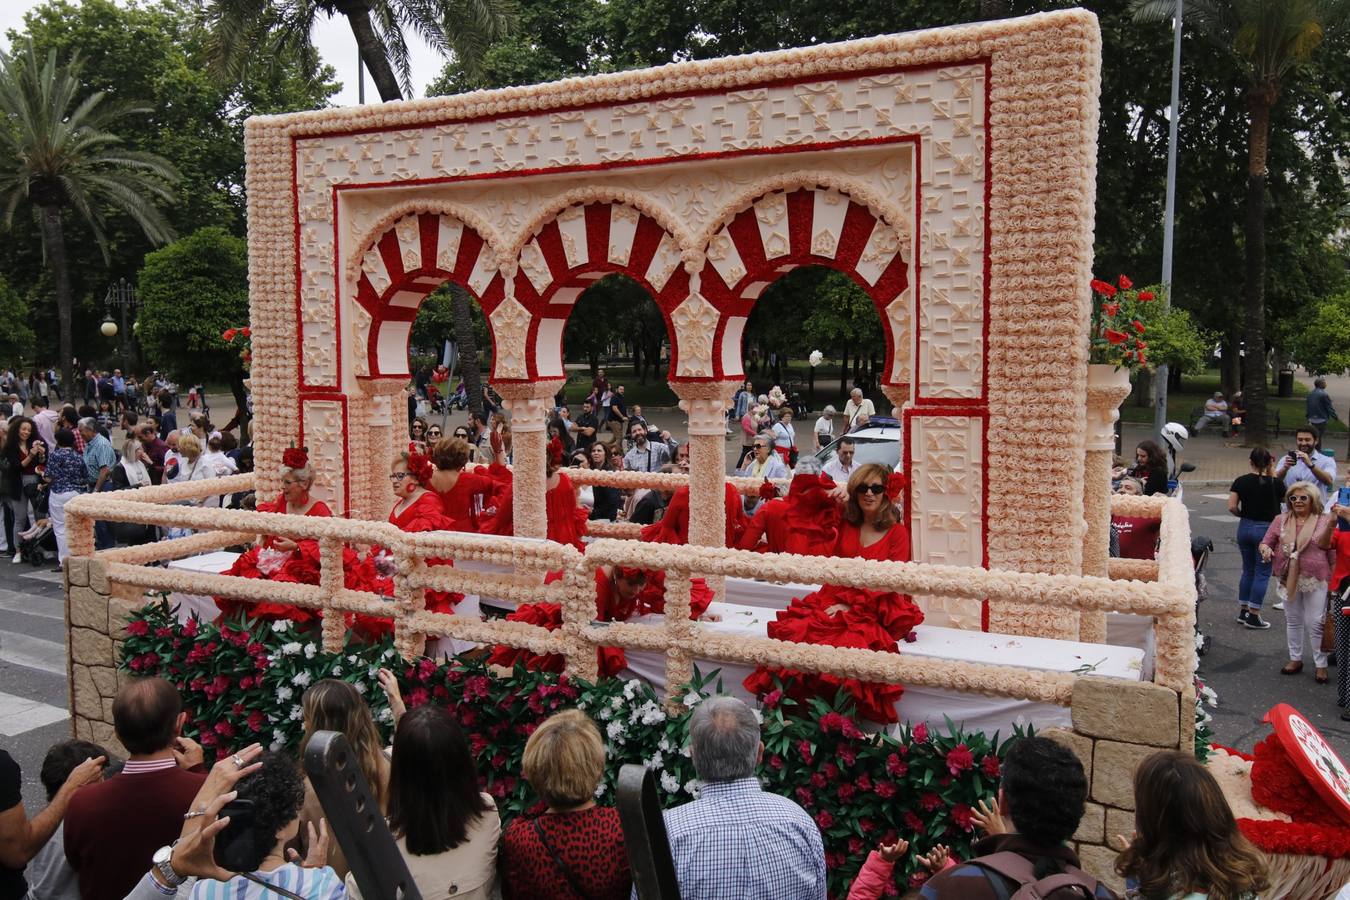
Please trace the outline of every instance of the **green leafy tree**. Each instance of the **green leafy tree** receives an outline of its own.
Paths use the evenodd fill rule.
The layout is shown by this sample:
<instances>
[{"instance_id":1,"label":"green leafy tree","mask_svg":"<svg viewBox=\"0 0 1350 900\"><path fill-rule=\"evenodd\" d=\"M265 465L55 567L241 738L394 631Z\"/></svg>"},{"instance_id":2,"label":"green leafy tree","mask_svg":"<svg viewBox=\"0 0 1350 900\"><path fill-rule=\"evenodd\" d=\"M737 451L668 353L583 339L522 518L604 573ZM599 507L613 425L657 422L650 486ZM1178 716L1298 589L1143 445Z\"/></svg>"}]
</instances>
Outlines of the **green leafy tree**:
<instances>
[{"instance_id":1,"label":"green leafy tree","mask_svg":"<svg viewBox=\"0 0 1350 900\"><path fill-rule=\"evenodd\" d=\"M1230 58L1244 81L1248 121L1247 171L1243 225L1244 249L1244 337L1249 361L1244 379L1244 397L1248 405L1248 432L1258 441L1264 441L1267 417L1266 324L1266 198L1272 111L1284 87L1313 56L1330 32L1338 30L1350 17L1349 0L1189 0L1184 21ZM1142 21L1166 19L1175 12L1172 0L1135 0L1133 11Z\"/></svg>"},{"instance_id":2,"label":"green leafy tree","mask_svg":"<svg viewBox=\"0 0 1350 900\"><path fill-rule=\"evenodd\" d=\"M244 370L238 351L227 344L221 336L226 330L243 326L249 321L247 242L214 225L198 231L146 256L139 275L138 292L141 305L138 318L139 338L147 353L182 382L201 382L225 378L240 409L245 408Z\"/></svg>"},{"instance_id":3,"label":"green leafy tree","mask_svg":"<svg viewBox=\"0 0 1350 900\"><path fill-rule=\"evenodd\" d=\"M22 361L31 361L35 344L35 333L29 325L29 310L22 296L4 279L0 277L0 320L6 324L0 331L0 365L18 367Z\"/></svg>"},{"instance_id":4,"label":"green leafy tree","mask_svg":"<svg viewBox=\"0 0 1350 900\"><path fill-rule=\"evenodd\" d=\"M1306 309L1298 327L1293 330L1290 341L1292 359L1316 374L1337 374L1350 369L1350 290L1327 298Z\"/></svg>"},{"instance_id":5,"label":"green leafy tree","mask_svg":"<svg viewBox=\"0 0 1350 900\"><path fill-rule=\"evenodd\" d=\"M413 94L406 31L412 31L445 56L453 55L472 71L480 64L486 47L507 33L514 13L513 0L308 0L296 3L279 0L208 0L203 13L211 31L210 53L217 69L235 80L247 70L250 61L277 51L286 54L297 54L310 70L317 70L318 55L311 38L318 19L344 16L355 38L361 58L384 101L403 99Z\"/></svg>"},{"instance_id":6,"label":"green leafy tree","mask_svg":"<svg viewBox=\"0 0 1350 900\"><path fill-rule=\"evenodd\" d=\"M1146 327L1145 337L1148 361L1151 366L1166 365L1179 374L1184 371L1198 372L1204 369L1215 342L1212 337L1197 326L1191 314L1186 309L1154 302L1146 306L1143 321ZM1155 286L1152 290L1161 297L1161 286Z\"/></svg>"},{"instance_id":7,"label":"green leafy tree","mask_svg":"<svg viewBox=\"0 0 1350 900\"><path fill-rule=\"evenodd\" d=\"M116 208L131 217L151 240L160 244L172 238L173 231L156 204L170 200L169 186L178 176L166 159L147 152L124 149L120 138L111 131L140 109L110 102L101 91L78 102L80 63L77 56L65 67L58 66L55 52L49 52L44 63L29 42L17 57L0 53L0 109L6 120L0 128L0 194L4 227L10 227L19 208L32 207L41 224L43 251L53 277L58 314L60 366L64 385L73 385L72 294L66 251L65 218L72 215L90 233L108 259L105 208Z\"/></svg>"}]
</instances>

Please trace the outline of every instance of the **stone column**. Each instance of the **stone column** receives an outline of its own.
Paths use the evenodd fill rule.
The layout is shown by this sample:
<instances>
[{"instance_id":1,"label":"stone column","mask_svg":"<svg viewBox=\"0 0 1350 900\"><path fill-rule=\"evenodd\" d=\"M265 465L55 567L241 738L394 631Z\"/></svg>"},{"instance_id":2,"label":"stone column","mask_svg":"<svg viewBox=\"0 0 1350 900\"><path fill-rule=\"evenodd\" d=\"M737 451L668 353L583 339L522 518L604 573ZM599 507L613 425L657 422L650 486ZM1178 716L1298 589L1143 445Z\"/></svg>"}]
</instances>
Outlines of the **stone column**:
<instances>
[{"instance_id":1,"label":"stone column","mask_svg":"<svg viewBox=\"0 0 1350 900\"><path fill-rule=\"evenodd\" d=\"M547 537L546 498L546 424L553 405L553 397L564 384L562 378L530 383L508 383L495 386L511 413L513 488L513 522L515 536L543 538Z\"/></svg>"},{"instance_id":2,"label":"stone column","mask_svg":"<svg viewBox=\"0 0 1350 900\"><path fill-rule=\"evenodd\" d=\"M367 383L363 398L364 412L349 406L350 426L349 439L353 460L365 460L365 472L359 472L359 464L353 465L347 475L352 488L352 516L377 521L385 521L395 501L394 491L387 477L394 457L407 449L408 435L406 424L406 398L402 384L396 381L379 380Z\"/></svg>"},{"instance_id":3,"label":"stone column","mask_svg":"<svg viewBox=\"0 0 1350 900\"><path fill-rule=\"evenodd\" d=\"M1129 373L1127 369L1095 364L1088 367L1084 489L1084 507L1085 523L1082 574L1106 578L1109 556L1110 502L1110 476L1115 447L1114 426L1119 417L1118 408L1130 392ZM1103 644L1106 639L1106 620L1104 611L1089 611L1081 614L1079 640Z\"/></svg>"},{"instance_id":4,"label":"stone column","mask_svg":"<svg viewBox=\"0 0 1350 900\"><path fill-rule=\"evenodd\" d=\"M679 406L688 413L690 458L689 541L690 545L724 547L726 522L725 507L726 442L725 415L735 384L726 382L676 382L671 385L681 399Z\"/></svg>"}]
</instances>

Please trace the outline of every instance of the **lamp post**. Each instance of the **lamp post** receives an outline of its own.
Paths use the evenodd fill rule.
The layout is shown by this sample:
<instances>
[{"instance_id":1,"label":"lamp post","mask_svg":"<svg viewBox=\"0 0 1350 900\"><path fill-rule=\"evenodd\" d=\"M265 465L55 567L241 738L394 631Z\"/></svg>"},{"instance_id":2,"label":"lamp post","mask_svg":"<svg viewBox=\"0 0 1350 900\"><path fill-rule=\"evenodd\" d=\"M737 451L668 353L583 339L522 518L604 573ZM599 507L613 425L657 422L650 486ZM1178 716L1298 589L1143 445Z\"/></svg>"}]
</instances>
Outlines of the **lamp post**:
<instances>
[{"instance_id":1,"label":"lamp post","mask_svg":"<svg viewBox=\"0 0 1350 900\"><path fill-rule=\"evenodd\" d=\"M1169 118L1169 140L1165 199L1163 253L1161 278L1163 285L1161 303L1169 305L1172 277L1174 216L1179 114L1179 89L1184 0L1176 0L1174 17L1173 58ZM1156 371L1156 398L1154 430L1160 441L1162 430L1167 423L1168 370L1166 365L1160 365Z\"/></svg>"},{"instance_id":2,"label":"lamp post","mask_svg":"<svg viewBox=\"0 0 1350 900\"><path fill-rule=\"evenodd\" d=\"M136 309L138 304L135 287L123 277L110 285L105 296L105 319L100 329L105 336L112 337L120 334L119 349L120 363L125 370L130 368L129 342L132 338L132 331L127 328L128 314L134 319ZM120 325L113 321L112 312L114 305L118 309Z\"/></svg>"}]
</instances>

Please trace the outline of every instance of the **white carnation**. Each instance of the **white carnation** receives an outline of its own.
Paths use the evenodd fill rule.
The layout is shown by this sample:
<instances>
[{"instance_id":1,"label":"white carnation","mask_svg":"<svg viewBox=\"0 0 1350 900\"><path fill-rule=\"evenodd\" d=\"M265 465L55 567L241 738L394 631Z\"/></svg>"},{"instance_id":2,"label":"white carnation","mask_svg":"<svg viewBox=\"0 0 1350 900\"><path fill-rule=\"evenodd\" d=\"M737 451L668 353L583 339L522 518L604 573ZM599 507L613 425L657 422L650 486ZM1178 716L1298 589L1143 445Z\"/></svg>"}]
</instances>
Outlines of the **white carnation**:
<instances>
[{"instance_id":1,"label":"white carnation","mask_svg":"<svg viewBox=\"0 0 1350 900\"><path fill-rule=\"evenodd\" d=\"M392 711L388 706L379 711L377 718L381 721L387 722L392 721L393 715Z\"/></svg>"},{"instance_id":2,"label":"white carnation","mask_svg":"<svg viewBox=\"0 0 1350 900\"><path fill-rule=\"evenodd\" d=\"M311 683L312 677L310 673L305 671L300 671L295 674L292 680L298 687L305 688Z\"/></svg>"},{"instance_id":3,"label":"white carnation","mask_svg":"<svg viewBox=\"0 0 1350 900\"><path fill-rule=\"evenodd\" d=\"M611 708L616 711L622 708L623 704L622 698L617 697L611 698L610 704Z\"/></svg>"},{"instance_id":4,"label":"white carnation","mask_svg":"<svg viewBox=\"0 0 1350 900\"><path fill-rule=\"evenodd\" d=\"M618 720L613 720L607 726L607 733L611 741L621 741L626 734L626 729L623 723Z\"/></svg>"},{"instance_id":5,"label":"white carnation","mask_svg":"<svg viewBox=\"0 0 1350 900\"><path fill-rule=\"evenodd\" d=\"M678 792L680 788L680 783L676 777L667 772L662 772L659 779L662 789L669 793L673 794Z\"/></svg>"},{"instance_id":6,"label":"white carnation","mask_svg":"<svg viewBox=\"0 0 1350 900\"><path fill-rule=\"evenodd\" d=\"M334 676L338 676L342 674L342 667L335 665L332 669L330 674Z\"/></svg>"},{"instance_id":7,"label":"white carnation","mask_svg":"<svg viewBox=\"0 0 1350 900\"><path fill-rule=\"evenodd\" d=\"M291 626L291 622L286 619L280 619L273 622L272 629L274 633L281 633L289 630Z\"/></svg>"},{"instance_id":8,"label":"white carnation","mask_svg":"<svg viewBox=\"0 0 1350 900\"><path fill-rule=\"evenodd\" d=\"M347 656L347 661L351 664L355 664L359 662L358 658L355 654L351 654Z\"/></svg>"},{"instance_id":9,"label":"white carnation","mask_svg":"<svg viewBox=\"0 0 1350 900\"><path fill-rule=\"evenodd\" d=\"M312 642L305 644L304 652L307 659L312 659L315 655L317 651L317 646Z\"/></svg>"},{"instance_id":10,"label":"white carnation","mask_svg":"<svg viewBox=\"0 0 1350 900\"><path fill-rule=\"evenodd\" d=\"M682 700L683 705L690 708L697 706L703 698L697 691L690 691Z\"/></svg>"},{"instance_id":11,"label":"white carnation","mask_svg":"<svg viewBox=\"0 0 1350 900\"><path fill-rule=\"evenodd\" d=\"M600 799L607 790L607 786L602 780L595 789L594 796L596 799Z\"/></svg>"},{"instance_id":12,"label":"white carnation","mask_svg":"<svg viewBox=\"0 0 1350 900\"><path fill-rule=\"evenodd\" d=\"M356 682L353 686L356 691L360 694L364 695L367 691L367 687L365 683L361 682Z\"/></svg>"},{"instance_id":13,"label":"white carnation","mask_svg":"<svg viewBox=\"0 0 1350 900\"><path fill-rule=\"evenodd\" d=\"M300 705L293 705L289 711L288 718L293 721L300 721L303 717L303 711Z\"/></svg>"},{"instance_id":14,"label":"white carnation","mask_svg":"<svg viewBox=\"0 0 1350 900\"><path fill-rule=\"evenodd\" d=\"M814 350L810 352L808 359L810 366L815 367L819 366L823 361L824 357L822 352L818 350Z\"/></svg>"},{"instance_id":15,"label":"white carnation","mask_svg":"<svg viewBox=\"0 0 1350 900\"><path fill-rule=\"evenodd\" d=\"M283 645L280 652L284 655L294 655L300 653L302 649L302 645L298 642L290 642Z\"/></svg>"},{"instance_id":16,"label":"white carnation","mask_svg":"<svg viewBox=\"0 0 1350 900\"><path fill-rule=\"evenodd\" d=\"M283 685L277 688L277 699L282 702L289 701L293 695L293 690L288 686Z\"/></svg>"},{"instance_id":17,"label":"white carnation","mask_svg":"<svg viewBox=\"0 0 1350 900\"><path fill-rule=\"evenodd\" d=\"M683 785L683 790L696 798L699 796L699 782L695 779L691 779Z\"/></svg>"}]
</instances>

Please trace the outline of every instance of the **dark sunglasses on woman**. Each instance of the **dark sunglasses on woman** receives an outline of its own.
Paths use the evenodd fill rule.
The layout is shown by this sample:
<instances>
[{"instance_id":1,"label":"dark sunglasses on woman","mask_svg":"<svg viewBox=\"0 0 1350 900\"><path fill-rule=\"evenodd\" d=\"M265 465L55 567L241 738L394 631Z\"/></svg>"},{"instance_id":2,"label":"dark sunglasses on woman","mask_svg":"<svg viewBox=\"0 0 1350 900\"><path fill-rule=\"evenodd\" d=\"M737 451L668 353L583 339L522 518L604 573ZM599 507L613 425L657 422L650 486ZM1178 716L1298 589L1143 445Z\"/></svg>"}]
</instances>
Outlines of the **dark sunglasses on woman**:
<instances>
[{"instance_id":1,"label":"dark sunglasses on woman","mask_svg":"<svg viewBox=\"0 0 1350 900\"><path fill-rule=\"evenodd\" d=\"M879 483L873 483L871 484L861 485L859 488L859 493L871 493L877 495L884 495L886 490L886 485Z\"/></svg>"}]
</instances>

